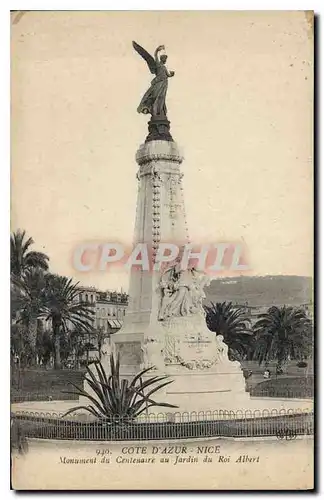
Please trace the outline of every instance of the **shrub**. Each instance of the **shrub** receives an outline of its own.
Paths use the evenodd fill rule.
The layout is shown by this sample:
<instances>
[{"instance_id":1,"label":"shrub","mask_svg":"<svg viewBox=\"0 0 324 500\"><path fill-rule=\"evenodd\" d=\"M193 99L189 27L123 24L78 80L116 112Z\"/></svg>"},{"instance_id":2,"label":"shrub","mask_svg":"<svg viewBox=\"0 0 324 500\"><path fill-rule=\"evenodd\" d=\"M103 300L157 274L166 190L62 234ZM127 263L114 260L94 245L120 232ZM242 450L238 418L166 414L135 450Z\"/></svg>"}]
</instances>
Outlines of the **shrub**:
<instances>
[{"instance_id":1,"label":"shrub","mask_svg":"<svg viewBox=\"0 0 324 500\"><path fill-rule=\"evenodd\" d=\"M151 407L156 406L172 408L177 408L177 406L167 403L161 402L157 402L151 399L152 394L173 382L170 380L166 381L167 376L156 376L143 380L143 375L149 372L154 367L143 370L132 379L131 383L126 379L121 379L119 371L120 365L120 360L118 354L116 364L113 355L110 355L110 364L111 374L108 378L102 364L99 360L93 363L97 373L97 377L88 366L85 378L94 394L93 395L83 389L73 384L75 391L69 392L75 395L82 396L89 400L91 404L87 406L80 405L72 408L62 416L63 417L81 409L85 410L101 420L122 422L132 421L142 413ZM146 388L150 390L145 394Z\"/></svg>"}]
</instances>

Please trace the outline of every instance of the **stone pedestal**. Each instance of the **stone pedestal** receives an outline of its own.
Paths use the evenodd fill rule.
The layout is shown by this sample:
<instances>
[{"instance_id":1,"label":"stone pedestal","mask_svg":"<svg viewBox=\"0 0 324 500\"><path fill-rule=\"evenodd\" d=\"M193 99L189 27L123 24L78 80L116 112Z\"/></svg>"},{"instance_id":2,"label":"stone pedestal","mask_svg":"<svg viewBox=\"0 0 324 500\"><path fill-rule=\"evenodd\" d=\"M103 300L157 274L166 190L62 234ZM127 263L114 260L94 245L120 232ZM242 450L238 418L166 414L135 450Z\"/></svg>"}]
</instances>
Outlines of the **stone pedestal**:
<instances>
[{"instance_id":1,"label":"stone pedestal","mask_svg":"<svg viewBox=\"0 0 324 500\"><path fill-rule=\"evenodd\" d=\"M173 141L172 137L170 133L170 123L166 116L163 115L159 116L152 116L148 124L148 129L149 133L145 141L146 143L150 141L162 141L160 140L169 141Z\"/></svg>"}]
</instances>

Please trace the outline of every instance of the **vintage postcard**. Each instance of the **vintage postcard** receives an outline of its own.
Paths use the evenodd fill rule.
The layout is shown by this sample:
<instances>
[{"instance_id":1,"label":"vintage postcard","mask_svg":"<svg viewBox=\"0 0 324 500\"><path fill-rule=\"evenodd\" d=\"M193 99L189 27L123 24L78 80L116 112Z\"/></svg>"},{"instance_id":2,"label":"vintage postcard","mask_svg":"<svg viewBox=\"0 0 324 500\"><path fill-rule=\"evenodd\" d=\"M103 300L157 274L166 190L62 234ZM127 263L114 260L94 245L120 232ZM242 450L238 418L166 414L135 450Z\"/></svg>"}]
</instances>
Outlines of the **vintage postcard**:
<instances>
[{"instance_id":1,"label":"vintage postcard","mask_svg":"<svg viewBox=\"0 0 324 500\"><path fill-rule=\"evenodd\" d=\"M15 490L312 490L314 486L313 247L313 153L314 15L308 11L12 11L11 18L11 140L12 159L11 264L11 483Z\"/></svg>"}]
</instances>

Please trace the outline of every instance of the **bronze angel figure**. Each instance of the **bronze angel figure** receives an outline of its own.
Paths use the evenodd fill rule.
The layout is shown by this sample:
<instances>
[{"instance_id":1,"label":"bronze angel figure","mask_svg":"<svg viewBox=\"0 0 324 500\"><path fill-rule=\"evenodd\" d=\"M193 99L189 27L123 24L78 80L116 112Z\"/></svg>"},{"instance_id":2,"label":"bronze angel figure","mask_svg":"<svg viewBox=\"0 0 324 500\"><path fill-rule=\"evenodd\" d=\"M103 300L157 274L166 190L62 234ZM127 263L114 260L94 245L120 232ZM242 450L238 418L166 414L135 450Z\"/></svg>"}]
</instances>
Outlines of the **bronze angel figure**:
<instances>
[{"instance_id":1,"label":"bronze angel figure","mask_svg":"<svg viewBox=\"0 0 324 500\"><path fill-rule=\"evenodd\" d=\"M165 49L164 45L160 45L154 52L154 57L149 54L145 49L133 41L133 47L141 56L146 61L151 73L156 75L154 79L151 81L151 85L144 95L137 109L138 113L149 114L153 116L162 116L166 117L167 113L166 102L166 96L168 85L168 78L174 76L174 71L168 71L165 65L167 58L166 54L159 55L160 52Z\"/></svg>"}]
</instances>

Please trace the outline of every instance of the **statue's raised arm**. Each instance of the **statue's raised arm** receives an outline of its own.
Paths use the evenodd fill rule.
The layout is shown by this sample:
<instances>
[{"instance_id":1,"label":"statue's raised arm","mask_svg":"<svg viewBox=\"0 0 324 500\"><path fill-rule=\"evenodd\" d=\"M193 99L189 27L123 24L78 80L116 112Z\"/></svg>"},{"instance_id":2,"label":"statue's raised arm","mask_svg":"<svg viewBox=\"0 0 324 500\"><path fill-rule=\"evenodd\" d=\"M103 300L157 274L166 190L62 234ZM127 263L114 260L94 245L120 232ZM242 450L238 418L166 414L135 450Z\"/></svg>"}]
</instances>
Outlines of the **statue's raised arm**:
<instances>
[{"instance_id":1,"label":"statue's raised arm","mask_svg":"<svg viewBox=\"0 0 324 500\"><path fill-rule=\"evenodd\" d=\"M162 52L160 51L165 50L165 46L163 45L161 45L157 47L154 53L154 55L155 61L157 65L160 63L159 52Z\"/></svg>"},{"instance_id":2,"label":"statue's raised arm","mask_svg":"<svg viewBox=\"0 0 324 500\"><path fill-rule=\"evenodd\" d=\"M159 55L161 51L165 50L164 44L157 47L154 53L154 57L150 54L142 47L133 40L133 46L136 51L146 62L151 73L156 75L154 79L151 81L151 85L144 95L137 109L138 113L151 114L153 120L166 121L167 119L166 96L168 85L168 78L174 76L174 71L168 71L165 65L167 58L166 54ZM164 133L166 140L172 140L171 135ZM161 125L168 128L168 121L167 124L163 124Z\"/></svg>"}]
</instances>

